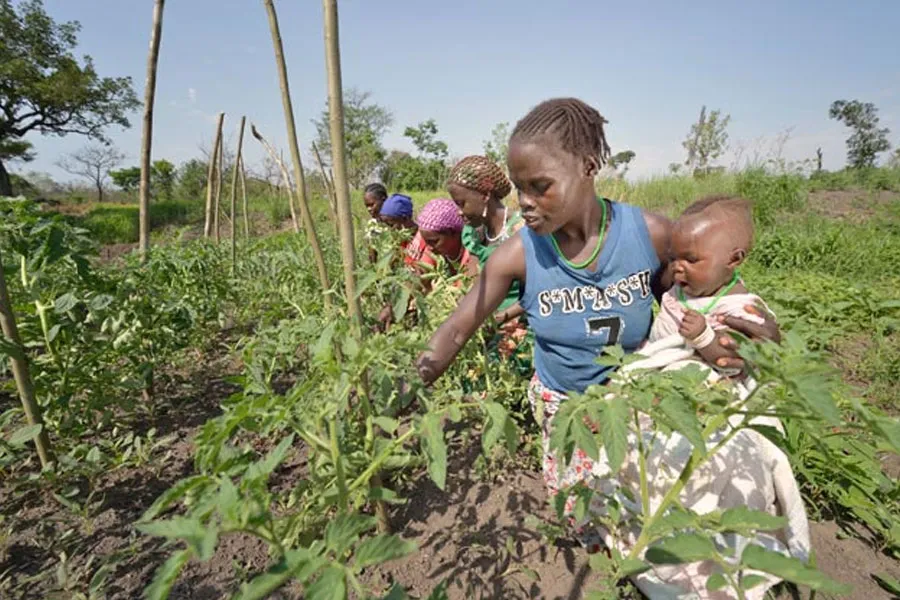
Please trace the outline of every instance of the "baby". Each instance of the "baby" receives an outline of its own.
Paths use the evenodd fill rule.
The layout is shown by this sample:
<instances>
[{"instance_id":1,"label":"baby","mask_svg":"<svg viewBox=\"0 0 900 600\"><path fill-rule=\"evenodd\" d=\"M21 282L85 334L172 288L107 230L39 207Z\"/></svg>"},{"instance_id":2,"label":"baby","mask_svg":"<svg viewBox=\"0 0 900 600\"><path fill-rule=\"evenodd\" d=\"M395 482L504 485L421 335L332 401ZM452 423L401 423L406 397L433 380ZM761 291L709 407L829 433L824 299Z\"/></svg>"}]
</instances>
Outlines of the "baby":
<instances>
[{"instance_id":1,"label":"baby","mask_svg":"<svg viewBox=\"0 0 900 600\"><path fill-rule=\"evenodd\" d=\"M748 292L738 273L738 267L743 263L752 247L753 237L753 224L750 202L742 198L730 196L711 196L700 200L688 207L674 224L671 241L671 265L674 281L673 287L663 296L659 313L653 324L649 338L650 344L677 334L710 366L716 367L719 359L729 354L716 342L716 331L726 329L721 320L727 316L734 316L759 323L765 322L761 317L746 310L748 305L766 307L761 298ZM737 374L720 370L722 374L730 375Z\"/></svg>"}]
</instances>

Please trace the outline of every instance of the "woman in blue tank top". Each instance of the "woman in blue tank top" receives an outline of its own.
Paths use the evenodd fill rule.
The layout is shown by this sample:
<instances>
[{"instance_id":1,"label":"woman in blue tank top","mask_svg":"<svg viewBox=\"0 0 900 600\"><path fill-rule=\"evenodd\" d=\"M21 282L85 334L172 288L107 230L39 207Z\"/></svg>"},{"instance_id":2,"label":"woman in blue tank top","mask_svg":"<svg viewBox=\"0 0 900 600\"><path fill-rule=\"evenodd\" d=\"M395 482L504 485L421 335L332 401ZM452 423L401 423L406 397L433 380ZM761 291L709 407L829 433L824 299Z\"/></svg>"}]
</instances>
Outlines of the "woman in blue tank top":
<instances>
[{"instance_id":1,"label":"woman in blue tank top","mask_svg":"<svg viewBox=\"0 0 900 600\"><path fill-rule=\"evenodd\" d=\"M576 99L566 98L544 101L518 122L510 138L508 154L509 176L517 189L520 209L527 227L501 245L486 263L478 280L455 311L431 338L428 350L416 361L420 377L429 384L444 372L465 343L500 304L513 282L521 283L521 303L535 336L534 373L528 395L544 434L544 478L551 496L591 472L588 457L578 449L561 475L548 448L550 422L558 406L570 392L582 392L592 384L605 383L611 370L594 362L605 346L619 344L627 351L636 350L646 338L651 328L653 301L671 286L668 262L671 223L667 218L596 196L594 178L611 155L604 133L605 120L595 109ZM778 339L778 328L770 317L761 325L735 318L725 323L752 338ZM735 353L720 366L740 369L744 365ZM719 342L734 352L734 341L725 335Z\"/></svg>"}]
</instances>

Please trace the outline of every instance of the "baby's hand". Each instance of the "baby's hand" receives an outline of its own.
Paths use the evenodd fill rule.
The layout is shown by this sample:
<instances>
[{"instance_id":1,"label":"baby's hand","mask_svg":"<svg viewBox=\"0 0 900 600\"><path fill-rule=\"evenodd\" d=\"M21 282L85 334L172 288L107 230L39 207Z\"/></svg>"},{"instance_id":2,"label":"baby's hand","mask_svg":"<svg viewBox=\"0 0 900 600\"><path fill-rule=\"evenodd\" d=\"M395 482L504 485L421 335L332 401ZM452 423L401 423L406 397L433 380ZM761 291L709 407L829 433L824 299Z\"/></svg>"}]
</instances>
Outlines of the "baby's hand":
<instances>
[{"instance_id":1,"label":"baby's hand","mask_svg":"<svg viewBox=\"0 0 900 600\"><path fill-rule=\"evenodd\" d=\"M705 331L707 324L704 316L697 312L687 309L679 327L679 334L687 340L692 340L698 337Z\"/></svg>"}]
</instances>

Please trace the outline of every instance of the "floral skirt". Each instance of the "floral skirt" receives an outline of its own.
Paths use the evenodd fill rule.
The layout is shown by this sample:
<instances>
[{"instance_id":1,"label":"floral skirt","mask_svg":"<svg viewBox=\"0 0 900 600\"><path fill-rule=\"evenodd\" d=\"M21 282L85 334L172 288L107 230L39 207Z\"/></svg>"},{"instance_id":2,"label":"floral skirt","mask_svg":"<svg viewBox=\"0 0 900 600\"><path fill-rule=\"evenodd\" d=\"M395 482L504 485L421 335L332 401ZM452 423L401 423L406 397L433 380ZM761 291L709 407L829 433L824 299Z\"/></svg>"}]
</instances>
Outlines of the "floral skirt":
<instances>
[{"instance_id":1,"label":"floral skirt","mask_svg":"<svg viewBox=\"0 0 900 600\"><path fill-rule=\"evenodd\" d=\"M528 390L528 399L536 421L541 426L543 455L542 464L542 471L544 482L551 500L561 491L582 482L589 486L593 483L594 462L583 450L576 448L568 465L561 466L556 455L550 450L550 440L553 418L558 410L561 402L566 399L566 395L545 387L536 375L532 377ZM592 553L599 551L602 544L599 532L587 523L576 523L572 515L577 496L569 496L565 504L564 513L570 525L574 528L577 539ZM593 505L600 501L595 495L591 503Z\"/></svg>"}]
</instances>

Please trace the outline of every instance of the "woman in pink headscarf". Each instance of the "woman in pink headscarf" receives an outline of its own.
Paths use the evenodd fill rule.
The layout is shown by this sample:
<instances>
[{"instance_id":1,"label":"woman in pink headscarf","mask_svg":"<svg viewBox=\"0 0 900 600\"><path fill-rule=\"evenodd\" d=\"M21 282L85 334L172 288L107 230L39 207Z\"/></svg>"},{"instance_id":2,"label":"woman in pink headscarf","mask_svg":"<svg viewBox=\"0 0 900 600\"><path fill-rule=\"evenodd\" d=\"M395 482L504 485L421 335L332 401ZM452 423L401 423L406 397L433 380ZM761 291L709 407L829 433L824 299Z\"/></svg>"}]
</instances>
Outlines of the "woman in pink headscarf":
<instances>
[{"instance_id":1,"label":"woman in pink headscarf","mask_svg":"<svg viewBox=\"0 0 900 600\"><path fill-rule=\"evenodd\" d=\"M427 203L420 212L417 219L418 231L406 249L405 263L420 272L423 266L434 267L437 263L436 256L443 257L452 274L463 273L473 276L478 274L478 261L462 244L462 233L464 222L455 203L451 199L437 198Z\"/></svg>"}]
</instances>

